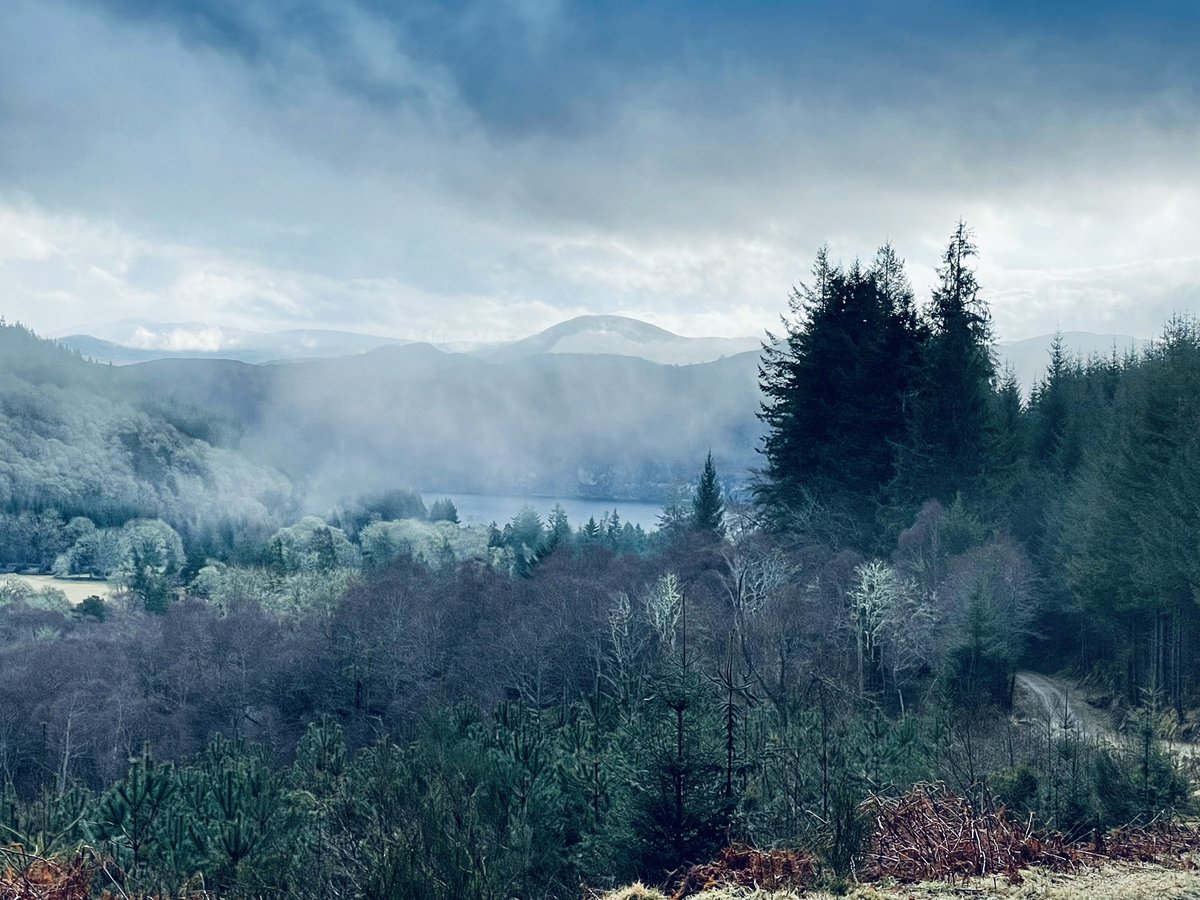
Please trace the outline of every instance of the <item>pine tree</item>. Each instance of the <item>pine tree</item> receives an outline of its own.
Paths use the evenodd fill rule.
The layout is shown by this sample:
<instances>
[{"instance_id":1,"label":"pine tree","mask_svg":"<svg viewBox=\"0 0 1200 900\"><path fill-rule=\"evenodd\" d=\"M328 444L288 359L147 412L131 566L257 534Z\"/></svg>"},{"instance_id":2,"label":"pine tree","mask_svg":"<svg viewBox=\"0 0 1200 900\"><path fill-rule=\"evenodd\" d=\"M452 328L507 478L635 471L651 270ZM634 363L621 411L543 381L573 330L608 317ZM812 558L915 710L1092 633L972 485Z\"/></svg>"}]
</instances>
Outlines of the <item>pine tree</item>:
<instances>
[{"instance_id":1,"label":"pine tree","mask_svg":"<svg viewBox=\"0 0 1200 900\"><path fill-rule=\"evenodd\" d=\"M724 515L724 504L721 485L718 481L711 449L707 455L702 475L692 501L691 526L694 530L714 532L721 535L725 534Z\"/></svg>"},{"instance_id":2,"label":"pine tree","mask_svg":"<svg viewBox=\"0 0 1200 900\"><path fill-rule=\"evenodd\" d=\"M615 507L612 512L605 520L605 539L610 548L617 550L620 540L622 523Z\"/></svg>"},{"instance_id":3,"label":"pine tree","mask_svg":"<svg viewBox=\"0 0 1200 900\"><path fill-rule=\"evenodd\" d=\"M603 533L601 527L596 521L594 516L590 516L588 522L581 527L581 538L583 542L590 544L594 544L599 542Z\"/></svg>"},{"instance_id":4,"label":"pine tree","mask_svg":"<svg viewBox=\"0 0 1200 900\"><path fill-rule=\"evenodd\" d=\"M570 541L572 533L567 513L561 504L556 503L548 516L547 527L556 544Z\"/></svg>"},{"instance_id":5,"label":"pine tree","mask_svg":"<svg viewBox=\"0 0 1200 900\"><path fill-rule=\"evenodd\" d=\"M154 761L147 743L140 757L131 759L131 766L125 778L116 784L101 798L95 824L96 836L107 843L117 852L130 873L136 877L140 875L148 853L157 843L159 822L170 798L178 787L172 766L158 764Z\"/></svg>"},{"instance_id":6,"label":"pine tree","mask_svg":"<svg viewBox=\"0 0 1200 900\"><path fill-rule=\"evenodd\" d=\"M545 545L546 535L540 517L532 506L525 505L506 528L508 546L514 555L514 572L523 577L530 575Z\"/></svg>"}]
</instances>

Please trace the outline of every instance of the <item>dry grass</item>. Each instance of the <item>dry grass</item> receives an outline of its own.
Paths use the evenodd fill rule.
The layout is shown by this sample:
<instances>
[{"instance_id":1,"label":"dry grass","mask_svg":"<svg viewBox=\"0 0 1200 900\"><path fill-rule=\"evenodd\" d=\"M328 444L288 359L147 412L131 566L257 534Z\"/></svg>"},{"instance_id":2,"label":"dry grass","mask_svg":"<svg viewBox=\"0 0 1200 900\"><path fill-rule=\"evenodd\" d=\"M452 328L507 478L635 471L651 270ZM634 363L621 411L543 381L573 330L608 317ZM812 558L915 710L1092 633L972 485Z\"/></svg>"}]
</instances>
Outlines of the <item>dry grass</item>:
<instances>
[{"instance_id":1,"label":"dry grass","mask_svg":"<svg viewBox=\"0 0 1200 900\"><path fill-rule=\"evenodd\" d=\"M1200 871L1172 869L1151 865L1108 865L1099 869L1070 874L1033 869L1024 871L1022 883L1012 884L1005 878L975 878L956 884L937 882L905 885L873 884L855 886L842 896L843 900L1003 900L1183 900L1200 897ZM740 888L719 888L692 895L692 900L838 900L837 896L823 892L769 891ZM665 900L665 896L656 891L637 885L605 896L603 900Z\"/></svg>"},{"instance_id":2,"label":"dry grass","mask_svg":"<svg viewBox=\"0 0 1200 900\"><path fill-rule=\"evenodd\" d=\"M668 900L667 896L656 889L647 887L640 882L610 893L602 894L602 900Z\"/></svg>"}]
</instances>

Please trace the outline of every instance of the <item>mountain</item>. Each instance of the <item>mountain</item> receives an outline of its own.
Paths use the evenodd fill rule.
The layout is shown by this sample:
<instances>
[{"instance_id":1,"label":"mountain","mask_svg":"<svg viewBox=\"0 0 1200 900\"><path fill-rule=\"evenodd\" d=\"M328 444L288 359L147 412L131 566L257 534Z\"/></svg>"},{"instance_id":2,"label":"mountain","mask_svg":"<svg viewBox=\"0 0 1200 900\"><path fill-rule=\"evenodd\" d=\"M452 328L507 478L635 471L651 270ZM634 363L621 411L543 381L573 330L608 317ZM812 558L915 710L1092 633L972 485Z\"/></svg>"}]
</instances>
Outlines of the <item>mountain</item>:
<instances>
[{"instance_id":1,"label":"mountain","mask_svg":"<svg viewBox=\"0 0 1200 900\"><path fill-rule=\"evenodd\" d=\"M682 338L653 326L620 317L582 317L512 344L470 354L448 352L425 343L389 344L349 355L257 365L233 359L171 356L119 366L94 365L68 350L10 328L0 382L0 403L7 412L3 457L15 468L0 471L0 501L45 494L62 511L116 492L120 508L147 512L164 504L182 518L216 502L252 519L291 497L315 510L350 495L402 485L432 492L598 497L659 502L672 483L695 478L710 448L722 479L743 484L756 464L762 430L757 349L691 365L666 364L632 355L633 351L679 360L699 350L733 349L735 343ZM1026 389L1046 370L1051 335L1002 345L997 354L1015 368ZM1068 333L1062 337L1071 354L1107 354L1140 344L1129 336ZM294 345L315 334L316 351L331 349L344 333L293 332ZM165 495L150 475L167 472ZM206 497L218 485L217 500Z\"/></svg>"},{"instance_id":2,"label":"mountain","mask_svg":"<svg viewBox=\"0 0 1200 900\"><path fill-rule=\"evenodd\" d=\"M234 359L253 364L289 360L329 358L364 353L386 346L396 346L414 342L372 335L328 330L294 330L266 333L198 323L159 323L139 318L106 325L91 326L88 333L72 333L59 338L60 343L95 361L123 365L165 358ZM759 349L759 338L684 337L644 322L620 316L582 316L554 326L528 338L508 343L438 345L438 349L455 353L468 353L497 363L546 354L602 354L635 357L662 364L681 365L705 362Z\"/></svg>"},{"instance_id":3,"label":"mountain","mask_svg":"<svg viewBox=\"0 0 1200 900\"><path fill-rule=\"evenodd\" d=\"M353 356L263 365L224 359L165 358L122 366L102 365L15 326L0 326L0 509L46 509L118 524L131 517L160 517L189 532L227 519L244 528L265 527L285 510L324 511L343 498L405 485L426 492L561 496L661 502L669 487L695 478L711 448L721 478L734 486L746 482L760 440L756 352L689 366L664 365L628 356L549 353L501 362L445 352L426 344L387 346Z\"/></svg>"},{"instance_id":4,"label":"mountain","mask_svg":"<svg viewBox=\"0 0 1200 900\"><path fill-rule=\"evenodd\" d=\"M167 396L153 381L131 382L119 375L125 370L90 363L66 348L40 339L24 328L0 324L0 512L49 511L65 516L86 515L99 525L120 524L134 517L163 518L182 530L198 522L220 519L258 528L274 521L274 513L291 503L292 485L279 471L253 463L237 449L243 429L239 417L218 413L214 407Z\"/></svg>"},{"instance_id":5,"label":"mountain","mask_svg":"<svg viewBox=\"0 0 1200 900\"><path fill-rule=\"evenodd\" d=\"M662 364L681 365L707 362L749 351L758 352L761 340L756 337L725 338L709 337L692 338L680 336L659 327L627 317L603 315L589 315L575 318L551 327L533 336L510 343L488 346L474 351L477 356L495 361L511 360L546 354L604 354L635 357Z\"/></svg>"},{"instance_id":6,"label":"mountain","mask_svg":"<svg viewBox=\"0 0 1200 900\"><path fill-rule=\"evenodd\" d=\"M1044 376L1050 361L1052 345L1055 335L1049 334L1011 342L1001 342L996 349L1001 373L1009 365L1015 372L1023 393L1027 395L1035 384ZM1120 356L1130 351L1137 352L1143 349L1150 341L1120 334L1102 334L1086 332L1062 332L1062 338L1064 346L1069 355L1086 360L1093 356L1108 358L1115 352Z\"/></svg>"},{"instance_id":7,"label":"mountain","mask_svg":"<svg viewBox=\"0 0 1200 900\"><path fill-rule=\"evenodd\" d=\"M155 391L167 402L207 409L238 422L242 430L240 450L257 464L280 469L305 486L312 502L332 502L340 496L397 485L431 491L609 497L658 501L673 483L695 477L710 447L722 478L741 482L754 464L762 424L758 421L757 352L689 366L668 366L628 356L550 353L500 361L444 352L425 344L384 347L356 356L256 367L232 361L165 359L113 369L115 377L132 392Z\"/></svg>"},{"instance_id":8,"label":"mountain","mask_svg":"<svg viewBox=\"0 0 1200 900\"><path fill-rule=\"evenodd\" d=\"M129 319L108 325L92 326L88 334L76 333L58 338L59 343L95 361L123 365L165 358L235 359L254 364L284 360L337 357L365 352L382 346L407 343L397 339L360 333L315 329L296 329L273 332L257 332L200 323L161 323L143 319Z\"/></svg>"}]
</instances>

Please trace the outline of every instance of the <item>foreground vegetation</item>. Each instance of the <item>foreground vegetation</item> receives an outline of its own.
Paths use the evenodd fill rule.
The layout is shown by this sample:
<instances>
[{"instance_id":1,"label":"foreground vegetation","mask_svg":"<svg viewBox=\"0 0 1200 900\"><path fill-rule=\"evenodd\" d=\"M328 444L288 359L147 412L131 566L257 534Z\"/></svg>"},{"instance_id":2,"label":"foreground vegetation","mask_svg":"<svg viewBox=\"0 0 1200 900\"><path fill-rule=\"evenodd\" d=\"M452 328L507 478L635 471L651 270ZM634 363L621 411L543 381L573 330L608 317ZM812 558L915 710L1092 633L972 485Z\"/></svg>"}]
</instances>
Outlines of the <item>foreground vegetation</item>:
<instances>
[{"instance_id":1,"label":"foreground vegetation","mask_svg":"<svg viewBox=\"0 0 1200 900\"><path fill-rule=\"evenodd\" d=\"M0 567L112 579L118 596L74 605L15 580L0 581L0 825L24 850L69 859L84 846L103 860L92 887L172 896L204 889L226 897L571 897L636 881L663 886L732 843L803 849L826 887L853 883L871 840L863 801L937 781L982 815L1003 809L1071 841L1190 810L1188 772L1158 739L1190 737L1198 718L1196 586L1200 585L1200 329L1179 318L1144 355L1076 361L1056 345L1045 378L1028 392L993 370L986 305L972 274L969 233L960 226L948 247L932 302L918 308L893 252L845 269L819 256L812 283L795 296L786 334L764 351L765 461L752 505L725 497L711 455L691 490L670 500L652 536L612 515L582 524L523 510L502 527L461 526L452 505L399 490L356 497L306 517L291 481L238 458L236 427L201 410L158 409L149 398L112 393L85 362L12 327L0 328L4 356ZM1048 666L1086 674L1104 737L1049 711L1013 717L1015 670ZM79 403L84 386L104 402Z\"/></svg>"},{"instance_id":2,"label":"foreground vegetation","mask_svg":"<svg viewBox=\"0 0 1200 900\"><path fill-rule=\"evenodd\" d=\"M1200 873L1154 865L1126 865L1108 866L1075 874L1049 873L1037 870L1029 870L1020 882L977 877L956 884L941 881L918 884L867 884L836 892L824 891L760 890L740 888L714 888L691 896L696 900L795 900L801 896L810 900L831 900L835 897L844 897L848 900L956 900L960 898L975 898L1029 900L1186 900L1200 894ZM670 895L638 885L606 894L606 900L665 900Z\"/></svg>"}]
</instances>

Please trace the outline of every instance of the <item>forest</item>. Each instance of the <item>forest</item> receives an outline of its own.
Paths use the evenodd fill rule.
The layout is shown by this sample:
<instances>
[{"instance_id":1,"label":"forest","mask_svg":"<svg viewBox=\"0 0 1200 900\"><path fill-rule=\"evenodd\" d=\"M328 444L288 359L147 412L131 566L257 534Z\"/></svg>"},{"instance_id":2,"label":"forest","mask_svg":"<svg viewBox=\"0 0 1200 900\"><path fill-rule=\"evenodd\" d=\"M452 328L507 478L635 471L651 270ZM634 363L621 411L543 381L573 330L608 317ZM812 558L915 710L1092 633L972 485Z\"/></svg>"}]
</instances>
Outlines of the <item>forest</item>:
<instances>
[{"instance_id":1,"label":"forest","mask_svg":"<svg viewBox=\"0 0 1200 900\"><path fill-rule=\"evenodd\" d=\"M1115 826L1164 820L1191 810L1191 772L1169 743L1195 739L1200 721L1200 323L1179 314L1146 350L1077 359L1056 340L1041 379L1029 386L997 368L986 291L977 281L972 233L960 222L942 254L932 295L919 301L893 248L843 266L822 249L762 352L759 463L750 493L730 490L718 457L697 458L687 487L666 500L657 530L623 523L618 512L584 523L527 508L490 527L462 524L452 503L395 486L348 495L319 511L305 508L302 483L242 449L245 424L222 410L170 401L16 325L0 325L0 569L109 580L117 592L73 606L53 591L0 574L0 842L44 858L89 850L95 890L160 897L567 898L636 881L666 886L731 844L802 849L817 859L823 885L842 887L858 872L870 833L863 802L935 781L982 812L1003 808L1073 842ZM1062 716L1018 710L1016 672L1027 670L1083 678L1107 739Z\"/></svg>"}]
</instances>

